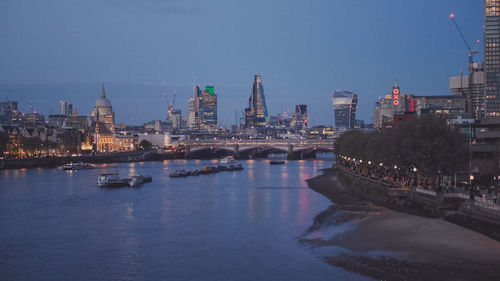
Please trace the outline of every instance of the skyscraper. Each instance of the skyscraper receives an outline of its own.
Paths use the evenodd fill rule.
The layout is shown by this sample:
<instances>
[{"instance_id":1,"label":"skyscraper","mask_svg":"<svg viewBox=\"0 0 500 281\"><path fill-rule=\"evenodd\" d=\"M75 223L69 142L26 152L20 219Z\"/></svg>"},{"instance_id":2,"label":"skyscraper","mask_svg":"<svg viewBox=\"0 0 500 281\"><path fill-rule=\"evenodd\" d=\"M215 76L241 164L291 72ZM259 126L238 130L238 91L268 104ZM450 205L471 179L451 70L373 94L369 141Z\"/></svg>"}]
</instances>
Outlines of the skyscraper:
<instances>
[{"instance_id":1,"label":"skyscraper","mask_svg":"<svg viewBox=\"0 0 500 281\"><path fill-rule=\"evenodd\" d=\"M486 117L500 116L500 91L499 93L500 85L500 0L485 0L484 3L484 52L485 66L484 70L485 74L485 89L484 89L486 101Z\"/></svg>"},{"instance_id":2,"label":"skyscraper","mask_svg":"<svg viewBox=\"0 0 500 281\"><path fill-rule=\"evenodd\" d=\"M192 124L191 129L200 129L200 121L201 119L200 106L202 102L202 94L201 87L198 85L194 85L193 90L192 111L193 109L192 118Z\"/></svg>"},{"instance_id":3,"label":"skyscraper","mask_svg":"<svg viewBox=\"0 0 500 281\"><path fill-rule=\"evenodd\" d=\"M194 101L194 97L192 97L188 99L188 109L187 124L189 128L189 129L193 130L196 129L195 114Z\"/></svg>"},{"instance_id":4,"label":"skyscraper","mask_svg":"<svg viewBox=\"0 0 500 281\"><path fill-rule=\"evenodd\" d=\"M262 81L262 77L259 75L254 75L254 82L252 88L252 93L249 99L249 107L245 109L245 126L263 126L267 125L267 121L268 115L267 107L265 99L264 90Z\"/></svg>"},{"instance_id":5,"label":"skyscraper","mask_svg":"<svg viewBox=\"0 0 500 281\"><path fill-rule=\"evenodd\" d=\"M334 92L332 96L334 112L335 126L338 129L350 129L354 128L355 122L355 117L357 106L357 95L347 91L342 91L338 90Z\"/></svg>"},{"instance_id":6,"label":"skyscraper","mask_svg":"<svg viewBox=\"0 0 500 281\"><path fill-rule=\"evenodd\" d=\"M200 129L204 129L210 131L215 131L217 128L217 96L214 91L214 86L206 86L204 91L202 92L200 100L198 105L199 107L199 111Z\"/></svg>"},{"instance_id":7,"label":"skyscraper","mask_svg":"<svg viewBox=\"0 0 500 281\"><path fill-rule=\"evenodd\" d=\"M294 128L295 127L300 129L304 129L308 128L308 120L307 109L307 105L302 104L300 105L296 105L295 108L295 118L296 120Z\"/></svg>"},{"instance_id":8,"label":"skyscraper","mask_svg":"<svg viewBox=\"0 0 500 281\"><path fill-rule=\"evenodd\" d=\"M63 101L60 101L61 107L61 115L64 115L69 116L73 115L73 107L71 103Z\"/></svg>"}]
</instances>

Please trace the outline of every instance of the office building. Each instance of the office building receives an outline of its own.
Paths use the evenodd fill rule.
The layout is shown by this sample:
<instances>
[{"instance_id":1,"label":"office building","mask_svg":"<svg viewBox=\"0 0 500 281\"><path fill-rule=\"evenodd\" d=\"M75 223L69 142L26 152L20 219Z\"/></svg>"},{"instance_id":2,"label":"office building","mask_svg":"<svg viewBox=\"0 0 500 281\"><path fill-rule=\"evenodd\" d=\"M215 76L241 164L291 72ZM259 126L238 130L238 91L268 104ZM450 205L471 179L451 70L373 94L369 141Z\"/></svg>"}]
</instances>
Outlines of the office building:
<instances>
[{"instance_id":1,"label":"office building","mask_svg":"<svg viewBox=\"0 0 500 281\"><path fill-rule=\"evenodd\" d=\"M500 0L484 0L484 55L485 63L484 67L485 79L485 84L484 89L486 101L486 117L491 117L500 116L500 91L499 93L500 85Z\"/></svg>"},{"instance_id":2,"label":"office building","mask_svg":"<svg viewBox=\"0 0 500 281\"><path fill-rule=\"evenodd\" d=\"M214 86L206 86L202 93L197 105L199 109L199 128L203 130L213 131L212 132L217 130L217 96L214 91Z\"/></svg>"},{"instance_id":3,"label":"office building","mask_svg":"<svg viewBox=\"0 0 500 281\"><path fill-rule=\"evenodd\" d=\"M465 98L466 104L466 112L469 118L480 119L485 116L485 103L484 86L485 80L484 65L481 63L475 63L469 62L468 70L470 74L466 76L462 75L450 78L450 87L453 96L460 96Z\"/></svg>"},{"instance_id":4,"label":"office building","mask_svg":"<svg viewBox=\"0 0 500 281\"><path fill-rule=\"evenodd\" d=\"M180 129L182 121L181 110L177 109L173 109L169 111L169 118L171 125L173 129Z\"/></svg>"},{"instance_id":5,"label":"office building","mask_svg":"<svg viewBox=\"0 0 500 281\"><path fill-rule=\"evenodd\" d=\"M335 127L338 129L350 129L354 128L355 122L355 118L357 106L357 95L351 92L338 90L333 93L332 97L334 112Z\"/></svg>"},{"instance_id":6,"label":"office building","mask_svg":"<svg viewBox=\"0 0 500 281\"><path fill-rule=\"evenodd\" d=\"M262 77L259 75L255 75L253 84L252 89L252 93L249 99L249 107L245 109L245 126L249 127L252 126L267 126L268 112L264 93L264 89L262 81Z\"/></svg>"},{"instance_id":7,"label":"office building","mask_svg":"<svg viewBox=\"0 0 500 281\"><path fill-rule=\"evenodd\" d=\"M0 102L0 123L4 125L11 125L14 119L18 119L15 117L21 114L18 111L18 102L12 101L9 101L5 102Z\"/></svg>"},{"instance_id":8,"label":"office building","mask_svg":"<svg viewBox=\"0 0 500 281\"><path fill-rule=\"evenodd\" d=\"M61 107L61 115L72 116L73 114L73 105L71 103L63 101L60 101Z\"/></svg>"},{"instance_id":9,"label":"office building","mask_svg":"<svg viewBox=\"0 0 500 281\"><path fill-rule=\"evenodd\" d=\"M297 130L307 129L309 127L308 126L307 105L296 105L295 107L295 111L292 117L291 126L293 128Z\"/></svg>"}]
</instances>

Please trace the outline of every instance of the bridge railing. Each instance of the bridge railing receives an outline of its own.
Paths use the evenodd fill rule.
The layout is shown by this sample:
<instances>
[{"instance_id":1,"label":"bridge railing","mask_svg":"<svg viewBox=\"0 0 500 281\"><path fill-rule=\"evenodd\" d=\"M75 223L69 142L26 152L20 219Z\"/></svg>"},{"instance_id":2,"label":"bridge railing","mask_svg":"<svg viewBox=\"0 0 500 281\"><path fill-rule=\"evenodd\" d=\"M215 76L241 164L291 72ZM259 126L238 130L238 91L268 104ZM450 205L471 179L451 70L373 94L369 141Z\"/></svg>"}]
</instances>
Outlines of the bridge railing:
<instances>
[{"instance_id":1,"label":"bridge railing","mask_svg":"<svg viewBox=\"0 0 500 281\"><path fill-rule=\"evenodd\" d=\"M193 146L231 146L238 145L242 146L275 145L289 145L300 146L305 145L312 146L333 146L334 141L329 139L325 140L316 140L306 139L292 140L288 139L284 140L279 139L265 140L258 139L254 140L244 140L220 139L222 140L216 139L218 140L192 140L180 141L178 145Z\"/></svg>"}]
</instances>

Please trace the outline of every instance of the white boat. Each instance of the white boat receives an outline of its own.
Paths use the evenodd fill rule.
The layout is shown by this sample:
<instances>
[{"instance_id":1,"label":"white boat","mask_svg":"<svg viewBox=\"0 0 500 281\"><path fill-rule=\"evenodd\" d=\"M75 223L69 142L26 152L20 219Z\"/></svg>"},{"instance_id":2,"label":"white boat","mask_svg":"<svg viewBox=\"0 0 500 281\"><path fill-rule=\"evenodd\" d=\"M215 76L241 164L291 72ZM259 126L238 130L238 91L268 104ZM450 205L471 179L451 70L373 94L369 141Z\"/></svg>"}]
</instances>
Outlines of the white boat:
<instances>
[{"instance_id":1,"label":"white boat","mask_svg":"<svg viewBox=\"0 0 500 281\"><path fill-rule=\"evenodd\" d=\"M144 177L142 176L132 176L128 183L130 187L136 187L141 186L144 182Z\"/></svg>"},{"instance_id":2,"label":"white boat","mask_svg":"<svg viewBox=\"0 0 500 281\"><path fill-rule=\"evenodd\" d=\"M233 165L237 164L237 161L231 156L229 156L224 158L219 161L220 164L233 164Z\"/></svg>"},{"instance_id":3,"label":"white boat","mask_svg":"<svg viewBox=\"0 0 500 281\"><path fill-rule=\"evenodd\" d=\"M63 165L63 169L66 170L78 170L89 169L93 169L94 167L94 166L88 163L80 162L75 163L71 162Z\"/></svg>"},{"instance_id":4,"label":"white boat","mask_svg":"<svg viewBox=\"0 0 500 281\"><path fill-rule=\"evenodd\" d=\"M120 178L118 174L116 173L110 173L106 174L100 174L97 179L97 184L99 187L103 187L112 185L112 184L120 181Z\"/></svg>"}]
</instances>

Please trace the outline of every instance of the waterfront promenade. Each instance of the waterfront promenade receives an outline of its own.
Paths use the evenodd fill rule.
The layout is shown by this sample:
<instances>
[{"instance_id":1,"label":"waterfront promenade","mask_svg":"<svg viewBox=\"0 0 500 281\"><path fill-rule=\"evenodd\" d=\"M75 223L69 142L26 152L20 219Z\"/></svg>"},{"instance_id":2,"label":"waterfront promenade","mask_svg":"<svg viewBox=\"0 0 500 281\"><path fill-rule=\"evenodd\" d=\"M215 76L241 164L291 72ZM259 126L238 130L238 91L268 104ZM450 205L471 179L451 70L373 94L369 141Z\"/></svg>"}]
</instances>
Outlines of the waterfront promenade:
<instances>
[{"instance_id":1,"label":"waterfront promenade","mask_svg":"<svg viewBox=\"0 0 500 281\"><path fill-rule=\"evenodd\" d=\"M407 212L394 211L390 209L404 210L388 203L392 208L381 206L382 194L374 191L369 194L345 179L340 167L325 170L323 175L308 180L310 188L330 199L333 204L317 216L307 234L300 242L326 255L323 259L330 264L371 277L375 280L439 281L448 280L498 280L498 262L500 258L500 242L471 229L444 219L408 214L411 206L404 205ZM373 189L402 191L395 186L370 185L366 183L362 186ZM340 254L335 253L338 248L348 250ZM366 179L358 174L357 178Z\"/></svg>"},{"instance_id":2,"label":"waterfront promenade","mask_svg":"<svg viewBox=\"0 0 500 281\"><path fill-rule=\"evenodd\" d=\"M424 185L415 180L388 174L369 173L366 169L362 169L355 165L343 165L336 165L340 179L348 189L362 197L389 208L417 215L440 218L465 226L500 241L500 206L496 193L488 193L472 187L444 187L439 185L435 186Z\"/></svg>"}]
</instances>

